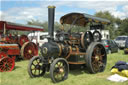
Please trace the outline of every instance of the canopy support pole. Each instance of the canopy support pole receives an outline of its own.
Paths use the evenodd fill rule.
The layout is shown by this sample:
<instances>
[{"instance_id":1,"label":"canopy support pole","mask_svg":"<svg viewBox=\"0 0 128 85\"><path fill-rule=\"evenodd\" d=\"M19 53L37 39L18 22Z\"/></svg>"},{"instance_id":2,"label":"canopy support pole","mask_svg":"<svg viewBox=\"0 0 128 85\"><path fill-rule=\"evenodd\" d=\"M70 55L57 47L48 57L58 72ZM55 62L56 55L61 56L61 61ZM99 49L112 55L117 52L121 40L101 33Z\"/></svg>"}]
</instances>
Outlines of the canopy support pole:
<instances>
[{"instance_id":1,"label":"canopy support pole","mask_svg":"<svg viewBox=\"0 0 128 85\"><path fill-rule=\"evenodd\" d=\"M6 33L6 24L4 22L4 36Z\"/></svg>"}]
</instances>

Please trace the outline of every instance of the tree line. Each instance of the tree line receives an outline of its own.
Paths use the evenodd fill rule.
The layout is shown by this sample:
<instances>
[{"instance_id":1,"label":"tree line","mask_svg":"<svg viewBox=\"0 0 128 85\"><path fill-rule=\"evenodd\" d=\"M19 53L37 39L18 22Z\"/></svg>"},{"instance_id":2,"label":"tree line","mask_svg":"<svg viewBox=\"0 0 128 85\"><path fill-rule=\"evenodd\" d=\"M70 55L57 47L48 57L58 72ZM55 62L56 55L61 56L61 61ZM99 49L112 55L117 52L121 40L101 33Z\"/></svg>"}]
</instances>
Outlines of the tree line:
<instances>
[{"instance_id":1,"label":"tree line","mask_svg":"<svg viewBox=\"0 0 128 85\"><path fill-rule=\"evenodd\" d=\"M109 30L111 39L113 39L118 36L121 35L128 35L128 18L122 19L121 19L118 17L114 17L110 12L106 11L105 12L99 11L101 12L96 12L94 16L104 18L110 20L111 24L110 22L110 25L105 26L105 30ZM28 23L26 24L30 25L34 25L43 27L45 31L48 31L48 22L46 21L47 22L42 22L39 20L31 20L26 22ZM73 31L79 31L80 32L85 31L89 29L89 28L87 25L86 29L82 27L74 26L72 27L74 28ZM60 23L56 22L55 23L54 27L56 31L57 30L60 29L62 25ZM63 29L69 29L70 28L69 25L65 25L64 27L66 27ZM79 28L83 28L84 29L79 29Z\"/></svg>"}]
</instances>

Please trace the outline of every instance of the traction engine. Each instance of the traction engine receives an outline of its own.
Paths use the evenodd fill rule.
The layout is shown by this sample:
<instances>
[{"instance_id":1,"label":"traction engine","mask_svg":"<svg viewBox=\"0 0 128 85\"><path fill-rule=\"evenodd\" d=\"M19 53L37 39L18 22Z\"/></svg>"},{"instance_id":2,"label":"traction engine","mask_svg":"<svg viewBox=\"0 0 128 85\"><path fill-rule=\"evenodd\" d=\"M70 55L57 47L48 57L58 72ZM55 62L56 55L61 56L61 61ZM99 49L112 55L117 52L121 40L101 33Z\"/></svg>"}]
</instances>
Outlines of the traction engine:
<instances>
[{"instance_id":1,"label":"traction engine","mask_svg":"<svg viewBox=\"0 0 128 85\"><path fill-rule=\"evenodd\" d=\"M54 83L62 81L66 79L67 79L69 70L69 65L86 65L88 69L89 72L92 73L103 72L105 68L106 64L107 58L106 52L104 46L100 43L101 37L96 38L95 36L100 36L100 34L96 29L94 33L93 33L89 31L81 33L79 33L71 32L71 29L70 29L66 32L63 30L62 29L57 31L55 39L54 36L54 13L55 7L53 6L49 6L48 9L48 29L49 35L47 36L48 42L44 43L41 48L41 52L42 56L37 56L32 58L29 63L28 68L28 73L30 76L31 77L39 77L44 75L46 71L50 72L50 76L52 80ZM105 20L100 18L96 18L90 15L91 16L80 13L73 13L62 16L60 20L61 24L81 25L84 26L86 25L84 24L91 22L96 22L93 20L97 19L96 20L98 19L99 22L103 22L101 21L103 20L107 22L105 18Z\"/></svg>"},{"instance_id":2,"label":"traction engine","mask_svg":"<svg viewBox=\"0 0 128 85\"><path fill-rule=\"evenodd\" d=\"M8 33L9 32L12 30L18 30L23 31L28 30L28 31L32 29L29 29L33 27L28 27L14 23L2 21L0 21L0 72L12 71L14 69L15 65L15 60L20 58L25 59L29 59L33 57L34 56L38 55L38 48L37 44L34 43L30 41L28 37L26 35L22 35L18 36L18 34ZM40 30L42 30L41 28Z\"/></svg>"}]
</instances>

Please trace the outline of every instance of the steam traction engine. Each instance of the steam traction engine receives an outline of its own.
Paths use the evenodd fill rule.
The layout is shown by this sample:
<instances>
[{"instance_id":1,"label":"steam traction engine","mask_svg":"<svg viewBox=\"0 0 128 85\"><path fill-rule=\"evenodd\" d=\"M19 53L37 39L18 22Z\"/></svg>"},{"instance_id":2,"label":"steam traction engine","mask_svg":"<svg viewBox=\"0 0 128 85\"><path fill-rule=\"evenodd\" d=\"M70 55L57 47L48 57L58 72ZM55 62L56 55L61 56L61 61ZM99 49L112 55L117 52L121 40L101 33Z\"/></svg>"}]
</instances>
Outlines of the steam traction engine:
<instances>
[{"instance_id":1,"label":"steam traction engine","mask_svg":"<svg viewBox=\"0 0 128 85\"><path fill-rule=\"evenodd\" d=\"M97 23L92 26L95 27L104 27L101 25L110 23L109 22L109 20L104 19L92 16L87 14L79 13L71 13L61 17L60 22L63 26L63 24L67 24L71 25L71 28L66 32L62 29L58 31L57 32L55 40L53 37L54 35L54 13L55 7L53 6L49 6L48 9L49 15L48 13L49 18L48 25L48 29L49 35L47 36L48 40L48 42L43 44L41 48L41 52L42 56L37 56L32 58L29 63L28 68L28 72L31 78L32 77L39 77L44 75L46 71L50 71L50 75L53 82L59 82L64 80L67 79L69 70L69 65L76 65L74 64L86 65L88 69L89 72L92 73L103 72L105 68L106 64L107 58L106 52L104 47L100 42L101 38L101 34L96 30L92 33L89 31L83 33L79 33L71 32L72 26L72 25L83 26L83 27L87 25L89 23Z\"/></svg>"},{"instance_id":2,"label":"steam traction engine","mask_svg":"<svg viewBox=\"0 0 128 85\"><path fill-rule=\"evenodd\" d=\"M26 25L18 24L9 22L1 21L0 22L0 72L11 71L12 71L15 65L15 58L23 57L21 58L25 59L29 59L33 57L34 56L38 55L38 49L37 45L29 40L29 38L25 35L20 35L19 37L19 34L13 33L12 34L12 29L15 33L18 29L18 31L43 31L43 29L38 27L34 27Z\"/></svg>"}]
</instances>

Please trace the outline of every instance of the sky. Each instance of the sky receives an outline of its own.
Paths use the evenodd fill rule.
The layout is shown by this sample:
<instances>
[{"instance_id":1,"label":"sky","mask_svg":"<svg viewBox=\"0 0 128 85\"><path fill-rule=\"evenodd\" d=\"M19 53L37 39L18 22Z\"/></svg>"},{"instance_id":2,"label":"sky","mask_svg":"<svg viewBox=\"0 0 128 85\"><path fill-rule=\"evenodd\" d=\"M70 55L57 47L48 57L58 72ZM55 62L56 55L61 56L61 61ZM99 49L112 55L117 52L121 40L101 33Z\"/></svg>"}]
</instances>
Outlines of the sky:
<instances>
[{"instance_id":1,"label":"sky","mask_svg":"<svg viewBox=\"0 0 128 85\"><path fill-rule=\"evenodd\" d=\"M68 13L75 12L86 13L92 15L93 15L97 12L102 11L108 11L113 15L122 19L128 18L128 0L0 0L0 20L3 20L13 22L26 24L28 20L29 21L32 20L32 19L41 21L42 22L48 21L48 8L46 8L50 5L54 5L56 6L55 13L55 21L59 22L60 17Z\"/></svg>"}]
</instances>

